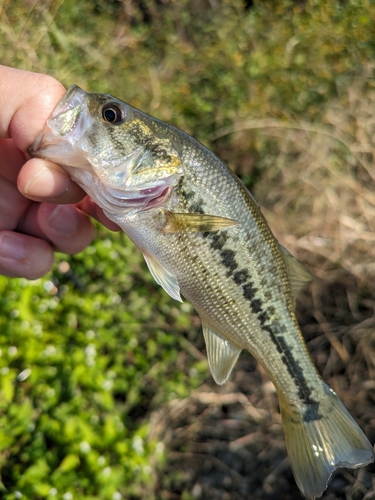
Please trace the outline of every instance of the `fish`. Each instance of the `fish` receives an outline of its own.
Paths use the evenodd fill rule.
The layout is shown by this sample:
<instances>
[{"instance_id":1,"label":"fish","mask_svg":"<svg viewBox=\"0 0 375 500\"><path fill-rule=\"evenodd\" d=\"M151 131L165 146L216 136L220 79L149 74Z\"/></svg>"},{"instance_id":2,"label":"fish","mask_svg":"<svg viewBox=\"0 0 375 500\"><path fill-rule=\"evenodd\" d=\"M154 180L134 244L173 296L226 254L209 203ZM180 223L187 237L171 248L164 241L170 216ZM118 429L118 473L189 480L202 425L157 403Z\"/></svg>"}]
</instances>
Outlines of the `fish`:
<instances>
[{"instance_id":1,"label":"fish","mask_svg":"<svg viewBox=\"0 0 375 500\"><path fill-rule=\"evenodd\" d=\"M111 95L87 92L73 84L57 106L38 137L29 149L29 155L59 163L97 204L111 220L118 224L141 251L154 279L175 300L182 301L181 294L189 301L200 315L210 371L218 385L226 382L242 350L247 349L263 367L276 388L290 463L298 487L306 498L312 500L322 495L334 470L340 467L356 468L365 466L375 460L372 446L333 390L322 380L310 358L295 315L295 299L301 288L313 278L307 269L279 244L270 229L256 201L238 177L208 149L183 131L150 116Z\"/></svg>"}]
</instances>

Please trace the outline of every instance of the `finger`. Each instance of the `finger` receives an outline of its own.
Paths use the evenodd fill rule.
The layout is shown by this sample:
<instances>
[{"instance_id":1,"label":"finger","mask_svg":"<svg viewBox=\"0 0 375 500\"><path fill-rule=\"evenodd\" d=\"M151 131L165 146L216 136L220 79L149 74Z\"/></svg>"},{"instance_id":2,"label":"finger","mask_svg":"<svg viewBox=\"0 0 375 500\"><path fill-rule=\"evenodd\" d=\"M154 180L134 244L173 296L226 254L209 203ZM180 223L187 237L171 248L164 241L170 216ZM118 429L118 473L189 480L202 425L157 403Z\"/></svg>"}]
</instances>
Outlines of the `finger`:
<instances>
[{"instance_id":1,"label":"finger","mask_svg":"<svg viewBox=\"0 0 375 500\"><path fill-rule=\"evenodd\" d=\"M54 259L54 253L52 248L46 241L27 235L16 233L9 231L2 231L0 234L0 274L10 277L24 277L30 279L36 279L44 275L51 269Z\"/></svg>"},{"instance_id":2,"label":"finger","mask_svg":"<svg viewBox=\"0 0 375 500\"><path fill-rule=\"evenodd\" d=\"M1 175L7 179L15 183L17 179L18 174L22 166L26 160L25 154L19 150L12 139L0 139L0 148L1 154L0 165Z\"/></svg>"},{"instance_id":3,"label":"finger","mask_svg":"<svg viewBox=\"0 0 375 500\"><path fill-rule=\"evenodd\" d=\"M103 212L103 210L99 207L95 203L89 196L86 196L81 202L77 204L79 208L89 215L95 218L109 229L113 231L118 231L122 229L107 217Z\"/></svg>"},{"instance_id":4,"label":"finger","mask_svg":"<svg viewBox=\"0 0 375 500\"><path fill-rule=\"evenodd\" d=\"M0 176L0 231L5 230L12 230L16 228L19 220L26 211L32 202L24 197L18 190L15 184L6 179L5 179Z\"/></svg>"},{"instance_id":5,"label":"finger","mask_svg":"<svg viewBox=\"0 0 375 500\"><path fill-rule=\"evenodd\" d=\"M35 159L28 160L22 168L18 176L17 185L20 192L26 197L39 202L52 202L62 204L72 204L81 200L85 195L84 191L75 183L71 179L69 175L61 166L43 159Z\"/></svg>"},{"instance_id":6,"label":"finger","mask_svg":"<svg viewBox=\"0 0 375 500\"><path fill-rule=\"evenodd\" d=\"M22 151L27 151L27 148L33 143L37 136L43 128L47 120L65 92L64 87L55 79L47 75L33 73L3 66L0 65L0 137L4 138L9 137L13 138L18 148Z\"/></svg>"},{"instance_id":7,"label":"finger","mask_svg":"<svg viewBox=\"0 0 375 500\"><path fill-rule=\"evenodd\" d=\"M35 204L25 217L17 228L17 230L34 236L48 240L56 251L72 254L80 252L90 244L94 236L94 229L89 217L74 205L57 205L45 203L41 204Z\"/></svg>"}]
</instances>

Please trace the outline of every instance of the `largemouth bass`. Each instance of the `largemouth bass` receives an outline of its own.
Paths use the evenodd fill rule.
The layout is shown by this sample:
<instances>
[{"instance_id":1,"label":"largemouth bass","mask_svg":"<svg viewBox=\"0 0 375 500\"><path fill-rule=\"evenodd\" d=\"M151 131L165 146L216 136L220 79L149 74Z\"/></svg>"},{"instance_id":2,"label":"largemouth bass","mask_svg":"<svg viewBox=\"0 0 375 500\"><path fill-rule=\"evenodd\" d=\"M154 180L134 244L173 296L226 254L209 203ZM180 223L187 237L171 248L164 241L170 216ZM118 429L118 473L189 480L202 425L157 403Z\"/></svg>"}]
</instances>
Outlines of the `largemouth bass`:
<instances>
[{"instance_id":1,"label":"largemouth bass","mask_svg":"<svg viewBox=\"0 0 375 500\"><path fill-rule=\"evenodd\" d=\"M218 384L223 384L228 378L242 349L247 349L263 366L277 389L288 453L295 479L302 493L310 500L322 494L333 471L339 467L357 468L369 464L374 459L372 446L336 395L321 379L310 359L294 313L295 297L299 290L311 277L307 270L280 245L271 232L256 202L238 178L210 151L184 132L151 117L110 95L87 93L73 84L60 102L38 138L29 149L31 156L44 158L63 165L72 177L104 211L107 216L121 227L142 252L152 275L171 297L181 301L181 293L191 302L201 317L209 364L213 377Z\"/></svg>"}]
</instances>

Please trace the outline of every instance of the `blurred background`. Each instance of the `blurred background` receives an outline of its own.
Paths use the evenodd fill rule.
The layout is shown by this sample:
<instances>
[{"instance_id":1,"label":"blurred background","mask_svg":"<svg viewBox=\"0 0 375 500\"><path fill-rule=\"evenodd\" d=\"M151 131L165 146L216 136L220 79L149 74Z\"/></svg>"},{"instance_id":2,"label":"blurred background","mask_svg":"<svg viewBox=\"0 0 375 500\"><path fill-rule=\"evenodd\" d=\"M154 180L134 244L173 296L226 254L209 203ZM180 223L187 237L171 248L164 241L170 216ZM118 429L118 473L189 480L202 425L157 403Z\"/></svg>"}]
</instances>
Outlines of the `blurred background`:
<instances>
[{"instance_id":1,"label":"blurred background","mask_svg":"<svg viewBox=\"0 0 375 500\"><path fill-rule=\"evenodd\" d=\"M52 75L67 86L76 83L86 90L110 93L154 116L182 128L209 147L239 175L254 194L279 241L310 269L316 278L299 296L297 311L308 348L322 376L338 394L373 443L375 436L375 165L375 3L370 0L100 0L4 0L0 2L0 63ZM243 353L230 381L222 387L215 386L208 371L199 319L189 304L174 303L151 278L139 253L123 234L112 234L98 225L96 241L79 256L58 255L53 272L37 281L0 278L0 497L6 500L24 499L177 500L209 499L214 500L283 500L301 498L289 467L274 388L248 353ZM324 499L366 500L375 499L375 466L357 471L339 470L333 477Z\"/></svg>"}]
</instances>

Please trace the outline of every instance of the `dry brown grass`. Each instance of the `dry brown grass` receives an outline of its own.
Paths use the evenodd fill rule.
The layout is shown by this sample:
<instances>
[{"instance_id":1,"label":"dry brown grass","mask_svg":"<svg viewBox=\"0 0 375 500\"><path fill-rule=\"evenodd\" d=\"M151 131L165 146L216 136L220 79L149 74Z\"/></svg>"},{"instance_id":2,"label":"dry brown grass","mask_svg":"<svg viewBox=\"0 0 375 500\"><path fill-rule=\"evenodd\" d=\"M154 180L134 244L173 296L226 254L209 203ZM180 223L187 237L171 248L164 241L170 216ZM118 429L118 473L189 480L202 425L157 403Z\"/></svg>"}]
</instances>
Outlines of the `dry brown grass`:
<instances>
[{"instance_id":1,"label":"dry brown grass","mask_svg":"<svg viewBox=\"0 0 375 500\"><path fill-rule=\"evenodd\" d=\"M280 122L275 120L254 120L218 131L216 137L234 132L243 137L255 130L277 141L279 152L275 160L275 166L264 172L255 190L256 199L262 204L264 213L279 241L311 269L316 279L300 296L297 307L298 317L312 357L323 377L339 395L373 443L375 436L375 291L373 284L375 273L375 95L366 76L355 81L338 100L327 106L321 124ZM168 467L157 479L156 497L162 499L197 498L238 500L242 499L283 500L301 498L289 468L274 388L250 356L243 354L231 381L221 388L209 382L185 400L175 401L153 414L151 437L164 441L168 451ZM336 472L325 495L324 499L366 500L375 499L375 466L357 471L341 469Z\"/></svg>"},{"instance_id":2,"label":"dry brown grass","mask_svg":"<svg viewBox=\"0 0 375 500\"><path fill-rule=\"evenodd\" d=\"M321 125L304 123L273 123L274 127L267 126L268 130L279 136L278 142L280 151L277 161L277 167L268 171L262 179L256 193L271 227L281 242L302 260L310 264L317 275L322 278L326 276L326 271L338 267L364 280L375 275L375 115L375 91L368 88L366 80L360 79L353 83L342 98L327 106Z\"/></svg>"}]
</instances>

